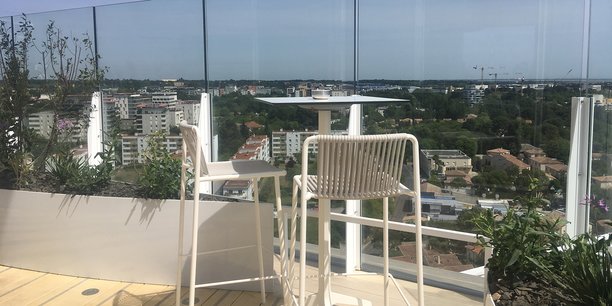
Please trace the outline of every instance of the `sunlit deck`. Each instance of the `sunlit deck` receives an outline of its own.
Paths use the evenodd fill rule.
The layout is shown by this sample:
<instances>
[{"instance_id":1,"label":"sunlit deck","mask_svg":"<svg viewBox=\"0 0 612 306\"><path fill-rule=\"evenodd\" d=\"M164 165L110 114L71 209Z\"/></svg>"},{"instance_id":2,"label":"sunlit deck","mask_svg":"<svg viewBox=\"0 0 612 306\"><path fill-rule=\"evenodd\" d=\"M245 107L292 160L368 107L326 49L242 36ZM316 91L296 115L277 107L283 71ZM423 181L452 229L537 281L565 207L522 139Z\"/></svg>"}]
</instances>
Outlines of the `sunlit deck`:
<instances>
[{"instance_id":1,"label":"sunlit deck","mask_svg":"<svg viewBox=\"0 0 612 306\"><path fill-rule=\"evenodd\" d=\"M131 283L73 277L0 266L0 305L131 305L175 305L174 286ZM347 278L339 276L333 278L332 282L334 293L338 293L346 298L356 300L352 303L345 303L338 299L340 305L382 305L382 279L376 276L363 276ZM260 299L259 292L222 290L204 288L196 290L196 297L197 305L259 305ZM453 291L427 286L425 288L426 305L482 305L481 297L465 295ZM276 284L267 295L267 301L265 305L283 305L279 286ZM402 287L412 294L416 294L416 284L404 281L399 281ZM391 305L402 305L400 298L396 291L391 288ZM316 288L315 279L310 279L308 286L309 291ZM188 293L186 287L182 295ZM314 272L315 268L309 267Z\"/></svg>"}]
</instances>

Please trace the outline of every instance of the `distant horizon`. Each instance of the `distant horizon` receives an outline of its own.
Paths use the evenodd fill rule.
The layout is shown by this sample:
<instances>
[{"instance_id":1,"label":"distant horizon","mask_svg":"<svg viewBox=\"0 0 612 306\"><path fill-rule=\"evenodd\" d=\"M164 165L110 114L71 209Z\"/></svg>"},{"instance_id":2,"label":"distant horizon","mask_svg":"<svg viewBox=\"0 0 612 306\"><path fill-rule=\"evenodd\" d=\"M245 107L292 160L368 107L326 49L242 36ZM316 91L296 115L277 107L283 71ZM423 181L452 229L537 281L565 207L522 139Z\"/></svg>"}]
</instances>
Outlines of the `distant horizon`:
<instances>
[{"instance_id":1,"label":"distant horizon","mask_svg":"<svg viewBox=\"0 0 612 306\"><path fill-rule=\"evenodd\" d=\"M110 67L106 75L111 79L138 80L167 78L168 74L192 80L202 79L215 80L284 80L305 79L353 81L355 73L359 79L410 80L493 80L496 74L498 81L522 78L526 80L612 80L612 40L608 39L612 31L612 4L606 0L591 0L589 7L583 1L567 0L538 0L495 1L481 0L458 1L450 0L425 1L359 0L359 28L355 34L353 2L317 0L301 2L262 0L207 1L207 36L204 40L202 0L152 0L151 1L96 7L96 35L101 67ZM27 15L37 31L33 37L41 42L50 19L68 35L92 34L94 30L92 8L86 8ZM40 77L45 70L34 53L31 58L31 75ZM355 60L355 36L358 53ZM205 41L207 64L205 72Z\"/></svg>"},{"instance_id":2,"label":"distant horizon","mask_svg":"<svg viewBox=\"0 0 612 306\"><path fill-rule=\"evenodd\" d=\"M230 81L241 82L330 82L353 83L355 81L351 80L315 79L309 78L311 79L222 79L208 80L210 82L226 82ZM374 82L378 81L391 82L395 81L402 82L447 82L452 81L465 82L480 83L481 79L426 79L422 80L414 79L361 79L356 82ZM529 81L536 82L562 82L575 83L599 81L612 82L612 78L587 79L567 78L533 79L524 78L523 81L525 83ZM147 81L170 82L188 81L189 82L205 82L206 80L202 79L171 78L153 79L147 78L143 79L123 78L105 78L102 82L105 80L112 81ZM483 79L484 85L497 82L498 83L506 83L521 82L517 79L497 79L496 81L492 79Z\"/></svg>"}]
</instances>

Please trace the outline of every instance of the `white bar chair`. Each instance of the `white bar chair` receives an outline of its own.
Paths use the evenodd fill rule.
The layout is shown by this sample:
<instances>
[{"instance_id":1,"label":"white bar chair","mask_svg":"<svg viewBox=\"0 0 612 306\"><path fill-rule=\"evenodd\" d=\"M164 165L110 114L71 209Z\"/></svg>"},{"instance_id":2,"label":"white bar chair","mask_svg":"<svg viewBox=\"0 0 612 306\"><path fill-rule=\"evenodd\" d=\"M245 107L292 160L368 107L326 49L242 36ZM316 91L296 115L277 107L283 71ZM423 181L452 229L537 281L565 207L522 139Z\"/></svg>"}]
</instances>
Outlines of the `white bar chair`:
<instances>
[{"instance_id":1,"label":"white bar chair","mask_svg":"<svg viewBox=\"0 0 612 306\"><path fill-rule=\"evenodd\" d=\"M292 203L292 226L291 233L288 277L292 283L295 278L293 264L296 253L297 193L301 190L300 215L299 306L305 305L306 299L306 237L307 203L309 199L347 200L383 199L383 246L384 306L389 305L388 287L391 279L397 288L405 303L411 305L408 300L389 272L389 251L388 230L389 226L388 205L388 198L403 195L413 196L415 206L418 300L419 305L424 305L421 217L419 161L418 140L411 134L389 134L383 135L343 136L339 135L319 135L308 137L303 144L302 153L302 175L294 175ZM405 149L408 142L412 143L414 191L401 184L401 178ZM308 175L308 149L313 144L317 145L317 175ZM319 254L318 260L329 262L332 254ZM319 280L330 277L330 275L318 275ZM330 216L319 216L319 223L323 219ZM327 302L319 300L320 305ZM325 230L329 232L328 226Z\"/></svg>"},{"instance_id":2,"label":"white bar chair","mask_svg":"<svg viewBox=\"0 0 612 306\"><path fill-rule=\"evenodd\" d=\"M260 210L259 203L258 180L265 177L273 177L275 184L276 204L277 214L283 217L280 189L280 177L286 175L286 171L277 168L262 160L238 160L218 162L207 162L202 151L201 139L197 126L189 125L184 121L179 124L182 135L182 169L181 173L179 230L177 282L176 289L176 306L181 305L182 257L191 256L189 284L189 305L193 306L195 299L195 289L199 288L253 281L260 281L262 305L266 301L265 284L266 279L278 278L278 276L265 276L264 271L262 247ZM257 243L259 268L259 277L228 281L203 284L196 284L196 270L198 253L199 201L199 188L200 182L211 181L223 181L226 180L253 180ZM193 195L192 246L191 254L183 254L185 213L185 205L187 178L186 173L188 168L192 168L194 177ZM277 218L280 244L281 272L280 278L284 296L288 297L289 293L284 285L286 273L286 255L284 225L284 217Z\"/></svg>"}]
</instances>

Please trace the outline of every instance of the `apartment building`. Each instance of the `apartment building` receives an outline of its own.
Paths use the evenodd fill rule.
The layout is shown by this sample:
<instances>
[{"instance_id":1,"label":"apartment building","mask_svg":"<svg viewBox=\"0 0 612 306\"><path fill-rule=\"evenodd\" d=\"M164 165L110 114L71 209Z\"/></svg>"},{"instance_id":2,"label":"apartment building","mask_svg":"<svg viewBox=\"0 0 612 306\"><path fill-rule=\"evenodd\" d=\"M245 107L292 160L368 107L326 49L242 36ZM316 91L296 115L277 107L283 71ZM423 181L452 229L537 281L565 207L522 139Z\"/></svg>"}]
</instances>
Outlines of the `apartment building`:
<instances>
[{"instance_id":1,"label":"apartment building","mask_svg":"<svg viewBox=\"0 0 612 306\"><path fill-rule=\"evenodd\" d=\"M547 156L543 149L534 146L530 144L521 144L521 149L520 154L523 158L524 161L528 161L530 159L538 157L543 157Z\"/></svg>"},{"instance_id":2,"label":"apartment building","mask_svg":"<svg viewBox=\"0 0 612 306\"><path fill-rule=\"evenodd\" d=\"M162 105L166 105L170 107L172 107L176 105L178 100L178 96L176 92L156 92L151 94L151 102L154 104Z\"/></svg>"},{"instance_id":3,"label":"apartment building","mask_svg":"<svg viewBox=\"0 0 612 306\"><path fill-rule=\"evenodd\" d=\"M236 153L231 159L244 160L263 160L267 162L271 162L269 139L266 135L253 135L246 140L244 145L240 147Z\"/></svg>"},{"instance_id":4,"label":"apartment building","mask_svg":"<svg viewBox=\"0 0 612 306\"><path fill-rule=\"evenodd\" d=\"M167 123L169 127L178 127L180 123L180 122L184 120L184 112L180 109L176 107L172 107L167 109Z\"/></svg>"},{"instance_id":5,"label":"apartment building","mask_svg":"<svg viewBox=\"0 0 612 306\"><path fill-rule=\"evenodd\" d=\"M435 170L445 176L447 170L456 170L464 172L465 174L469 174L472 170L471 158L460 150L426 150L424 149L420 151L420 158L421 170L425 173L429 174L433 170Z\"/></svg>"},{"instance_id":6,"label":"apartment building","mask_svg":"<svg viewBox=\"0 0 612 306\"><path fill-rule=\"evenodd\" d=\"M52 111L43 111L39 112L33 113L27 118L27 124L29 128L34 130L34 132L43 137L47 138L50 136L53 124L54 119L54 115Z\"/></svg>"},{"instance_id":7,"label":"apartment building","mask_svg":"<svg viewBox=\"0 0 612 306\"><path fill-rule=\"evenodd\" d=\"M241 146L231 159L234 160L262 160L267 162L271 161L270 154L269 138L264 135L255 135L248 138L243 146ZM253 188L251 180L234 180L230 181L226 181L221 189L224 196L227 196L244 199L251 200L253 199Z\"/></svg>"},{"instance_id":8,"label":"apartment building","mask_svg":"<svg viewBox=\"0 0 612 306\"><path fill-rule=\"evenodd\" d=\"M562 162L556 159L545 156L539 157L533 157L527 160L532 170L533 169L537 169L552 175L550 170L555 171L563 171L564 168L566 173L568 167Z\"/></svg>"},{"instance_id":9,"label":"apartment building","mask_svg":"<svg viewBox=\"0 0 612 306\"><path fill-rule=\"evenodd\" d=\"M521 171L525 169L530 169L530 166L525 163L514 156L510 154L509 150L501 148L495 148L487 151L487 155L485 158L486 163L490 165L493 168L499 170L505 170L511 167L516 167Z\"/></svg>"},{"instance_id":10,"label":"apartment building","mask_svg":"<svg viewBox=\"0 0 612 306\"><path fill-rule=\"evenodd\" d=\"M53 129L54 119L54 113L51 111L41 111L29 115L26 120L26 125L35 132L35 133L44 138L49 138ZM59 136L62 142L68 140L74 142L86 140L86 130L81 130L81 124L74 119L66 118L58 118L57 124L59 131Z\"/></svg>"},{"instance_id":11,"label":"apartment building","mask_svg":"<svg viewBox=\"0 0 612 306\"><path fill-rule=\"evenodd\" d=\"M115 107L119 114L119 119L136 119L137 107L138 105L147 104L151 103L151 98L144 96L140 94L124 94L120 93L111 95L116 98L115 103ZM110 94L105 94L106 96Z\"/></svg>"},{"instance_id":12,"label":"apartment building","mask_svg":"<svg viewBox=\"0 0 612 306\"><path fill-rule=\"evenodd\" d=\"M476 86L472 85L464 90L464 94L467 102L470 104L481 104L485 94L485 88L482 87L484 86Z\"/></svg>"},{"instance_id":13,"label":"apartment building","mask_svg":"<svg viewBox=\"0 0 612 306\"><path fill-rule=\"evenodd\" d=\"M182 111L183 120L186 120L189 124L194 125L198 125L200 109L200 101L196 100L179 100L176 106L176 109Z\"/></svg>"},{"instance_id":14,"label":"apartment building","mask_svg":"<svg viewBox=\"0 0 612 306\"><path fill-rule=\"evenodd\" d=\"M145 161L144 153L149 144L149 136L145 135L122 135L122 164L127 165L137 163L144 163ZM169 152L175 152L181 148L182 144L182 136L166 136L163 144Z\"/></svg>"},{"instance_id":15,"label":"apartment building","mask_svg":"<svg viewBox=\"0 0 612 306\"><path fill-rule=\"evenodd\" d=\"M135 124L137 134L143 134L148 135L160 131L169 132L169 127L167 107L160 105L148 104L150 105L139 105L137 108Z\"/></svg>"},{"instance_id":16,"label":"apartment building","mask_svg":"<svg viewBox=\"0 0 612 306\"><path fill-rule=\"evenodd\" d=\"M272 159L283 159L290 157L296 158L302 151L302 146L305 139L310 136L317 135L319 131L310 131L306 130L302 131L285 131L281 130L272 132ZM349 133L344 130L331 131L331 134L338 135L346 135ZM316 153L317 149L316 144L309 148L309 153Z\"/></svg>"},{"instance_id":17,"label":"apartment building","mask_svg":"<svg viewBox=\"0 0 612 306\"><path fill-rule=\"evenodd\" d=\"M459 214L464 208L465 204L456 200L454 196L441 195L437 195L433 192L421 192L422 215L425 216L430 220L442 220L446 221L457 220ZM409 215L414 215L414 207L412 201L407 205L404 210Z\"/></svg>"}]
</instances>

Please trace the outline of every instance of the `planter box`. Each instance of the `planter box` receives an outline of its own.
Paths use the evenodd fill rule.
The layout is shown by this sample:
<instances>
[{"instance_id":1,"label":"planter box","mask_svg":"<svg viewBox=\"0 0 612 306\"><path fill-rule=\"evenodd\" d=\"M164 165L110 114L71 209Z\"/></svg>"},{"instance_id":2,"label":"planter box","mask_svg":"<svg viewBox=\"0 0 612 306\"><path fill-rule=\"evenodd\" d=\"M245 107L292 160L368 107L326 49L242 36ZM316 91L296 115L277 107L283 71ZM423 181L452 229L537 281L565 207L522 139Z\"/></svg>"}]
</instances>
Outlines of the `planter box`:
<instances>
[{"instance_id":1,"label":"planter box","mask_svg":"<svg viewBox=\"0 0 612 306\"><path fill-rule=\"evenodd\" d=\"M173 285L176 277L179 200L153 200L40 193L0 189L0 264L8 266L60 274L121 281ZM198 282L218 281L258 276L257 254L255 247L232 251L222 251L226 249L250 245L255 246L256 237L255 232L254 205L249 203L203 201L200 208L199 251L209 253L198 257ZM273 269L272 240L273 223L272 205L262 203L261 208L263 242L266 274L271 276ZM258 284L254 282L223 287L244 290L258 290ZM191 250L190 229L186 229L184 254ZM186 215L191 215L192 206L188 200ZM189 267L182 258L183 271L188 271ZM187 277L184 273L183 283L187 283Z\"/></svg>"}]
</instances>

